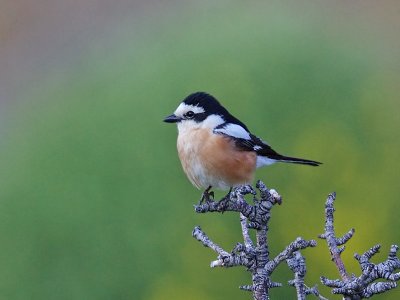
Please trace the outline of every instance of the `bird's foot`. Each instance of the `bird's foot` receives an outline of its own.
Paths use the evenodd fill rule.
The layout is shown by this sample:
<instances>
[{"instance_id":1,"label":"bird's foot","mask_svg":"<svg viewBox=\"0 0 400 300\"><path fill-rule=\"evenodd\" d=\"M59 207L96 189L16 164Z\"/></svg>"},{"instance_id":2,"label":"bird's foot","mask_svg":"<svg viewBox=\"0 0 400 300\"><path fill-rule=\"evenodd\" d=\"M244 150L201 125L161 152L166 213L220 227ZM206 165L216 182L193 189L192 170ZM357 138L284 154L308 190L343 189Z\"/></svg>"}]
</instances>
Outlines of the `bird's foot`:
<instances>
[{"instance_id":1,"label":"bird's foot","mask_svg":"<svg viewBox=\"0 0 400 300\"><path fill-rule=\"evenodd\" d=\"M199 205L201 205L204 201L209 202L215 201L214 200L214 192L209 190L211 189L211 187L210 185L203 193L201 198L198 204Z\"/></svg>"}]
</instances>

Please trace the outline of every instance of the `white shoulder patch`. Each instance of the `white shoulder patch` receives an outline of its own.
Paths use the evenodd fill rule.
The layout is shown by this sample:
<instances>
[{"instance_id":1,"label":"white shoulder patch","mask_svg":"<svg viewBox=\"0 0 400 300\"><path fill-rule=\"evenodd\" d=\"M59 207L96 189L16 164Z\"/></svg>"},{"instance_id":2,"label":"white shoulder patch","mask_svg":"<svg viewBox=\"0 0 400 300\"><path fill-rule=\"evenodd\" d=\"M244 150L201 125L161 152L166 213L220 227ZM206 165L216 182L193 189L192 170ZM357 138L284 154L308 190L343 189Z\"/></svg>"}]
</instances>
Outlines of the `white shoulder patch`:
<instances>
[{"instance_id":1,"label":"white shoulder patch","mask_svg":"<svg viewBox=\"0 0 400 300\"><path fill-rule=\"evenodd\" d=\"M214 114L210 115L201 123L201 125L203 128L207 128L212 130L225 122L223 118L219 115Z\"/></svg>"},{"instance_id":2,"label":"white shoulder patch","mask_svg":"<svg viewBox=\"0 0 400 300\"><path fill-rule=\"evenodd\" d=\"M221 133L232 137L244 139L249 140L251 140L250 134L244 128L239 125L231 123L229 124L228 124L222 128L215 129L214 132L217 133Z\"/></svg>"}]
</instances>

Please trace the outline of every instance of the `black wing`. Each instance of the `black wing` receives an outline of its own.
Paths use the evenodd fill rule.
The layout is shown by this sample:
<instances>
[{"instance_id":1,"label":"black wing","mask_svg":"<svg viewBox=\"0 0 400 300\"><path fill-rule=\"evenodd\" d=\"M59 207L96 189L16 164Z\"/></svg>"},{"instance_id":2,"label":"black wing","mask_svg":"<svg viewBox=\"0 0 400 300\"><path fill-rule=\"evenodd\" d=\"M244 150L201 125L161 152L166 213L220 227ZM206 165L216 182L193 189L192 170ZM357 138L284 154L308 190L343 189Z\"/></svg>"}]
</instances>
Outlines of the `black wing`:
<instances>
[{"instance_id":1,"label":"black wing","mask_svg":"<svg viewBox=\"0 0 400 300\"><path fill-rule=\"evenodd\" d=\"M215 133L224 135L234 140L235 144L240 150L245 151L252 151L256 152L258 156L262 156L277 161L295 163L316 166L320 165L321 163L316 161L304 159L293 157L285 156L278 153L274 150L265 142L253 134L249 133L249 138L242 138L235 136L230 135L226 132L214 131Z\"/></svg>"},{"instance_id":2,"label":"black wing","mask_svg":"<svg viewBox=\"0 0 400 300\"><path fill-rule=\"evenodd\" d=\"M254 151L258 154L256 155L265 156L272 159L278 159L283 156L279 154L274 150L265 142L256 136L252 134L250 134L250 139L243 139L239 138L239 139L235 138L235 143L238 148L244 151Z\"/></svg>"}]
</instances>

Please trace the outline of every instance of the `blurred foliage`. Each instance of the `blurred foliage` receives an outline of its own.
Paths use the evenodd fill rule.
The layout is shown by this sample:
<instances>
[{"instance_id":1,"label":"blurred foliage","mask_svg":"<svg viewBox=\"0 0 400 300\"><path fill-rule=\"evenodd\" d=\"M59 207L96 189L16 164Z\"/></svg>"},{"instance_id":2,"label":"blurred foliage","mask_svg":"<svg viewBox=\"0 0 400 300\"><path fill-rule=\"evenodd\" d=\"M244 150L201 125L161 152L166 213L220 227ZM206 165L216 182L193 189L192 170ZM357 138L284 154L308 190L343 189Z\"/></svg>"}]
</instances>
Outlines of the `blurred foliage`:
<instances>
[{"instance_id":1,"label":"blurred foliage","mask_svg":"<svg viewBox=\"0 0 400 300\"><path fill-rule=\"evenodd\" d=\"M195 215L192 206L201 195L184 176L175 150L176 128L161 122L187 94L200 90L212 93L235 115L247 123L250 129L283 153L325 162L320 168L278 164L258 171L257 176L284 196L284 205L273 210L270 235L272 256L298 236L310 239L322 232L324 202L327 194L334 190L338 193L336 220L338 234L355 227L356 233L343 256L350 272L360 273L351 254L364 251L377 242L382 244L382 260L392 243L400 243L398 185L400 172L399 103L400 82L399 57L378 33L369 36L367 23L353 27L351 21L343 22L325 16L323 7L306 7L294 14L295 9L271 2L232 5L225 1L217 3L187 4L164 12L156 17L120 21L114 33L92 41L84 56L78 58L79 63L49 70L47 74L18 91L21 101L11 104L3 115L0 157L0 299L250 299L236 287L251 281L243 269L209 269L209 263L215 256L191 238L191 231L198 223L217 242L229 250L241 238L238 215ZM304 251L308 265L307 284L319 283L319 276L338 277L324 242L320 240L318 248ZM294 299L294 288L283 287L272 291L274 299ZM292 274L282 265L273 279L286 283ZM396 289L380 299L399 299L400 292ZM325 296L334 299L325 288L320 288Z\"/></svg>"}]
</instances>

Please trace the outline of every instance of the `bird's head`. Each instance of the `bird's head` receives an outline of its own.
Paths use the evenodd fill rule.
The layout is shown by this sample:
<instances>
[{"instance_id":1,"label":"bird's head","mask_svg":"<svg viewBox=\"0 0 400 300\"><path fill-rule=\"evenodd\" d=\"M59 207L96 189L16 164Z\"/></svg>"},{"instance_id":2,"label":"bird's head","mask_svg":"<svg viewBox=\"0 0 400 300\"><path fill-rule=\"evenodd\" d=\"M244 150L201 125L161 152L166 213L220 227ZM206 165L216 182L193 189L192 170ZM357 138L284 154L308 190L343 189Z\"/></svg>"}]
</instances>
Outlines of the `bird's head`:
<instances>
[{"instance_id":1,"label":"bird's head","mask_svg":"<svg viewBox=\"0 0 400 300\"><path fill-rule=\"evenodd\" d=\"M177 123L180 130L184 128L198 128L203 127L213 129L219 125L225 123L230 114L213 96L203 92L197 92L187 96L177 108L173 114L165 118L163 122L172 123Z\"/></svg>"}]
</instances>

